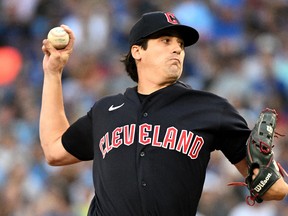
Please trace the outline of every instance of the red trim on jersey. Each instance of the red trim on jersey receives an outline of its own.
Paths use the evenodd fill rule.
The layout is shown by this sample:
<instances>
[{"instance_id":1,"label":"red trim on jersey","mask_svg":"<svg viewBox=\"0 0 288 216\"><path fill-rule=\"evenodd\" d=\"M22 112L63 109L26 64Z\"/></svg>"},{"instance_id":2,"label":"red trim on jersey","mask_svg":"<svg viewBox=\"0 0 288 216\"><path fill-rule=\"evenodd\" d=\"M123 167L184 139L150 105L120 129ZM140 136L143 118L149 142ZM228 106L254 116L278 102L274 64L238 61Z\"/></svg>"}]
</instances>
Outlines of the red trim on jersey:
<instances>
[{"instance_id":1,"label":"red trim on jersey","mask_svg":"<svg viewBox=\"0 0 288 216\"><path fill-rule=\"evenodd\" d=\"M141 145L146 145L151 144L151 138L149 137L149 133L152 129L152 125L146 123L139 126L139 143L143 144Z\"/></svg>"},{"instance_id":2,"label":"red trim on jersey","mask_svg":"<svg viewBox=\"0 0 288 216\"><path fill-rule=\"evenodd\" d=\"M123 139L121 139L120 134L121 132L122 134L123 128L124 127L118 127L112 132L112 136L111 140L113 148L117 148L123 143Z\"/></svg>"},{"instance_id":3,"label":"red trim on jersey","mask_svg":"<svg viewBox=\"0 0 288 216\"><path fill-rule=\"evenodd\" d=\"M203 138L197 135L193 142L192 147L191 147L189 152L188 155L191 159L195 159L197 158L202 147L204 143L204 142Z\"/></svg>"},{"instance_id":4,"label":"red trim on jersey","mask_svg":"<svg viewBox=\"0 0 288 216\"><path fill-rule=\"evenodd\" d=\"M160 125L155 125L154 128L154 130L152 142L152 146L159 147L163 146L162 145L162 142L160 142L158 141L160 132Z\"/></svg>"},{"instance_id":5,"label":"red trim on jersey","mask_svg":"<svg viewBox=\"0 0 288 216\"><path fill-rule=\"evenodd\" d=\"M135 130L136 126L135 124L131 124L130 126L130 130L129 127L129 125L125 125L124 128L124 135L123 137L124 141L124 145L129 146L134 143L135 135Z\"/></svg>"},{"instance_id":6,"label":"red trim on jersey","mask_svg":"<svg viewBox=\"0 0 288 216\"><path fill-rule=\"evenodd\" d=\"M175 150L175 146L177 137L177 132L178 132L177 128L173 127L169 127L168 129L167 127L166 133L163 140L163 144L162 146L163 148L167 148L169 144L169 149L173 150L174 148Z\"/></svg>"},{"instance_id":7,"label":"red trim on jersey","mask_svg":"<svg viewBox=\"0 0 288 216\"><path fill-rule=\"evenodd\" d=\"M182 148L182 153L187 154L189 147L194 136L194 133L190 131L189 132L186 130L182 130L180 135L179 138L176 149L180 153Z\"/></svg>"}]
</instances>

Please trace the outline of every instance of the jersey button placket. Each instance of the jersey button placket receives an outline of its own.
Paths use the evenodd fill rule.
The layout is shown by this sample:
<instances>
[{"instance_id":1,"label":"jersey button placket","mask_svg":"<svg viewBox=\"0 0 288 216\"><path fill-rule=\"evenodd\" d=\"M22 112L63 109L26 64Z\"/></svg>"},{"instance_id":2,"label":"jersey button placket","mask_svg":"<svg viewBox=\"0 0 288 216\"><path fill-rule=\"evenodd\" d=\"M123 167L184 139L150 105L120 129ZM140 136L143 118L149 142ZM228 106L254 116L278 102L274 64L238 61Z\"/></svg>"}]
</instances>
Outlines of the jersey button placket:
<instances>
[{"instance_id":1,"label":"jersey button placket","mask_svg":"<svg viewBox=\"0 0 288 216\"><path fill-rule=\"evenodd\" d=\"M150 195L149 188L149 175L147 176L148 169L149 161L147 161L147 153L146 149L148 148L149 150L149 144L145 145L141 143L139 143L138 147L138 157L139 167L138 171L139 171L138 175L139 183L138 181L139 190L142 202L142 204L144 212L147 212L147 203L149 199ZM143 124L149 124L149 116L148 111L146 106L143 106L139 118L139 125Z\"/></svg>"},{"instance_id":2,"label":"jersey button placket","mask_svg":"<svg viewBox=\"0 0 288 216\"><path fill-rule=\"evenodd\" d=\"M147 185L146 181L144 180L142 180L141 183L142 188L145 188ZM140 155L141 158L144 158L145 156L145 152L143 151L141 151L139 155Z\"/></svg>"}]
</instances>

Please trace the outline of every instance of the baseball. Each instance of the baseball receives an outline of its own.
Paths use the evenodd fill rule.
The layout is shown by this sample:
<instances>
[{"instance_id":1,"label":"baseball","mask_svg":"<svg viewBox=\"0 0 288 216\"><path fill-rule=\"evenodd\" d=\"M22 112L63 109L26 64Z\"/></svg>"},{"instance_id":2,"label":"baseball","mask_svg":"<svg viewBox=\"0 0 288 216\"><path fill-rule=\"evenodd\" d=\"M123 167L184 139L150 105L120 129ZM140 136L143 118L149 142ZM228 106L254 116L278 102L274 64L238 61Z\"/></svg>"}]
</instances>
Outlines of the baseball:
<instances>
[{"instance_id":1,"label":"baseball","mask_svg":"<svg viewBox=\"0 0 288 216\"><path fill-rule=\"evenodd\" d=\"M69 36L67 32L61 27L53 27L49 32L47 38L52 44L56 49L62 49L66 47L69 42Z\"/></svg>"}]
</instances>

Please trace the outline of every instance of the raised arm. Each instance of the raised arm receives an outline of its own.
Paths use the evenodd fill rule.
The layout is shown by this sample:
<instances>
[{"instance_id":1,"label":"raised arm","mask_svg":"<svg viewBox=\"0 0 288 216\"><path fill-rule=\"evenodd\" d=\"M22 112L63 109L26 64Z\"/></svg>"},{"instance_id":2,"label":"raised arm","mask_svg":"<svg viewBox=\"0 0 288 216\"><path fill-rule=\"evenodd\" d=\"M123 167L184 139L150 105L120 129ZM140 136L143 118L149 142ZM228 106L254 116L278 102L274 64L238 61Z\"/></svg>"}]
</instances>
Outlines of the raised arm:
<instances>
[{"instance_id":1,"label":"raised arm","mask_svg":"<svg viewBox=\"0 0 288 216\"><path fill-rule=\"evenodd\" d=\"M69 27L64 25L60 26L63 27L69 35L70 39L69 43L66 48L57 51L47 39L43 40L42 50L44 54L43 63L44 79L42 97L42 103L40 115L40 127L39 131L41 144L43 150L47 161L50 165L65 165L79 162L79 160L66 151L62 144L61 139L62 136L69 126L69 123L65 114L62 90L62 85L61 80L63 69L67 62L72 52L75 38L73 33Z\"/></svg>"}]
</instances>

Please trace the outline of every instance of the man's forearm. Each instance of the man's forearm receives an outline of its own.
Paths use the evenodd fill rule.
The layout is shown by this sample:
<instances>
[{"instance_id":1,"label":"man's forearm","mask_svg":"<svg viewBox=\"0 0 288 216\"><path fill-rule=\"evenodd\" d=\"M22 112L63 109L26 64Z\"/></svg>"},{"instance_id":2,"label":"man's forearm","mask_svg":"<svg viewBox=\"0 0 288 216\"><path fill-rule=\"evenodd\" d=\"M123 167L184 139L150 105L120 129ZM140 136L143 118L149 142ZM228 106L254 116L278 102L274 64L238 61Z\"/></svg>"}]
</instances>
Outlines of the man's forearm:
<instances>
[{"instance_id":1,"label":"man's forearm","mask_svg":"<svg viewBox=\"0 0 288 216\"><path fill-rule=\"evenodd\" d=\"M62 92L61 75L49 74L45 74L43 87L42 98L42 105L40 115L40 135L41 145L44 151L47 160L49 161L49 155L55 155L57 150L55 146L57 142L61 139L62 134L66 131L69 126L69 123L66 117L64 107Z\"/></svg>"}]
</instances>

